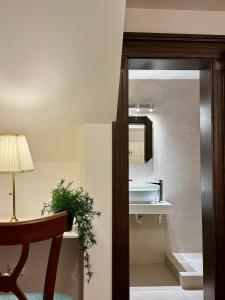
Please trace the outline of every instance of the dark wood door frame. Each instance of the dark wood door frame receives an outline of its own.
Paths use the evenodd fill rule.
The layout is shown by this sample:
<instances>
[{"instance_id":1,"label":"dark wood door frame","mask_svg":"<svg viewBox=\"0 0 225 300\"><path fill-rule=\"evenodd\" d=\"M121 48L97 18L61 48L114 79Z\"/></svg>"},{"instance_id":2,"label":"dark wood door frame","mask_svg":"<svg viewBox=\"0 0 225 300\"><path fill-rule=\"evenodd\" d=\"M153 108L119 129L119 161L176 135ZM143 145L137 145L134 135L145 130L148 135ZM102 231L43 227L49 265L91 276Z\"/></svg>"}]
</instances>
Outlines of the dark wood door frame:
<instances>
[{"instance_id":1,"label":"dark wood door frame","mask_svg":"<svg viewBox=\"0 0 225 300\"><path fill-rule=\"evenodd\" d=\"M158 58L156 67L154 59L152 67L160 69L161 64L159 59L186 59L189 66L192 61L206 59L210 62L210 67L200 70L201 80L201 159L203 218L204 277L204 300L222 300L225 296L225 186L224 178L225 174L224 146L225 128L225 65L224 61L225 55L225 36L191 35L169 34L124 33L121 72L117 119L113 126L113 288L113 300L129 300L129 220L128 189L128 90L128 59L133 58L153 59Z\"/></svg>"}]
</instances>

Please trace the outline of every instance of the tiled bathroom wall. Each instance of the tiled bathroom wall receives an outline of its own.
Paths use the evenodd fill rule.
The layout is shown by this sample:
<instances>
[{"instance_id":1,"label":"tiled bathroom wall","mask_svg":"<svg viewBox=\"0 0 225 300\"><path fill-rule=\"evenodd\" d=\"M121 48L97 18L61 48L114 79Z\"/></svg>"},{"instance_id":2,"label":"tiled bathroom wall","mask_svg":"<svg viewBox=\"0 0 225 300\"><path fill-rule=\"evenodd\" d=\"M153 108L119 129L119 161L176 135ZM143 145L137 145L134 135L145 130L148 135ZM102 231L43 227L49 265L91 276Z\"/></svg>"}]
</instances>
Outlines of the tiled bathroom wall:
<instances>
[{"instance_id":1,"label":"tiled bathroom wall","mask_svg":"<svg viewBox=\"0 0 225 300\"><path fill-rule=\"evenodd\" d=\"M134 220L134 216L130 216L130 255L132 263L158 262L162 262L164 258L163 254L167 251L178 252L202 252L202 246L201 202L200 185L200 116L199 107L200 95L199 80L130 80L129 83L130 104L138 103L143 104L154 102L155 111L147 116L153 121L154 131L154 157L148 164L131 164L129 167L129 177L134 181L139 181L144 182L159 179L163 179L164 189L164 199L173 204L173 208L171 214L163 218L163 224L158 224L158 216L144 215L143 224L139 225Z\"/></svg>"}]
</instances>

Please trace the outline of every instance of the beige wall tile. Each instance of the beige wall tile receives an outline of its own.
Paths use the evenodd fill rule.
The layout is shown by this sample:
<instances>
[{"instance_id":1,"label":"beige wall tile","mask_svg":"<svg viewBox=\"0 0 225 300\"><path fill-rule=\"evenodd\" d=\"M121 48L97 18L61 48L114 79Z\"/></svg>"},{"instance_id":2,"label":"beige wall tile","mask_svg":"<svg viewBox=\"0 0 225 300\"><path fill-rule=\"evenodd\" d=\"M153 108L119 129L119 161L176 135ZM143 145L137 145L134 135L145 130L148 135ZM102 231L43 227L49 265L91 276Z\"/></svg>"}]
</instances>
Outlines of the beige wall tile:
<instances>
[{"instance_id":1,"label":"beige wall tile","mask_svg":"<svg viewBox=\"0 0 225 300\"><path fill-rule=\"evenodd\" d=\"M149 216L144 216L143 224L138 225L130 217L130 258L132 263L143 262L159 262L163 260L162 256L165 251L182 252L202 252L202 246L201 201L200 186L200 143L199 80L130 80L130 104L138 103L145 104L153 101L155 108L155 112L149 115L154 124L154 157L148 164L130 165L129 170L131 179L144 182L151 180L163 179L164 183L164 199L172 203L173 207L171 214L164 218L164 225L157 226L157 217Z\"/></svg>"}]
</instances>

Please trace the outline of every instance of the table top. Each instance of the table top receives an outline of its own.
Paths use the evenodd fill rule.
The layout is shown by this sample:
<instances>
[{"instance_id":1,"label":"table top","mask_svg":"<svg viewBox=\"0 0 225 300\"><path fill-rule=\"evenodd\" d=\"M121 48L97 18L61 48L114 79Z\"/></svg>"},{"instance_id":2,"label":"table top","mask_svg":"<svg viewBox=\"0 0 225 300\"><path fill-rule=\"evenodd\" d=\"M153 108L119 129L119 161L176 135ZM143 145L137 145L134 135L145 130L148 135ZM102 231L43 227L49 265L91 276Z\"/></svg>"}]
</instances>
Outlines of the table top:
<instances>
[{"instance_id":1,"label":"table top","mask_svg":"<svg viewBox=\"0 0 225 300\"><path fill-rule=\"evenodd\" d=\"M68 239L74 238L78 238L78 234L73 228L72 231L64 232L63 238Z\"/></svg>"}]
</instances>

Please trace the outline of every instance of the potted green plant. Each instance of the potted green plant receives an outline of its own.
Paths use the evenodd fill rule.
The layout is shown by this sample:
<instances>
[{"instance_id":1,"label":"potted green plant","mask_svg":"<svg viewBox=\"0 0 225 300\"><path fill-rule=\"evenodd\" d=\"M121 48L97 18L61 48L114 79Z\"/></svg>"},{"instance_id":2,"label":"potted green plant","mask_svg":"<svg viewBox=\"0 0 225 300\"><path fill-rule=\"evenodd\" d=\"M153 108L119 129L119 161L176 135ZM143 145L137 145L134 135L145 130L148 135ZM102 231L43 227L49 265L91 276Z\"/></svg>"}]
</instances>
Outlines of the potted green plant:
<instances>
[{"instance_id":1,"label":"potted green plant","mask_svg":"<svg viewBox=\"0 0 225 300\"><path fill-rule=\"evenodd\" d=\"M68 231L72 229L72 225L74 224L78 233L78 238L80 242L80 248L84 253L84 265L86 272L88 282L90 281L93 274L92 269L90 262L90 256L88 250L96 244L97 244L96 238L93 229L93 221L95 217L99 217L102 212L95 210L94 203L94 199L81 187L77 189L73 189L72 186L73 182L65 183L65 179L61 179L59 183L52 191L52 201L43 204L43 207L41 213L42 215L47 214L57 213L63 211L68 211L68 222L66 230Z\"/></svg>"}]
</instances>

